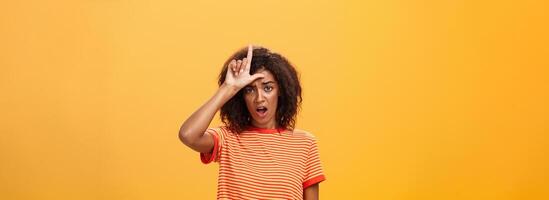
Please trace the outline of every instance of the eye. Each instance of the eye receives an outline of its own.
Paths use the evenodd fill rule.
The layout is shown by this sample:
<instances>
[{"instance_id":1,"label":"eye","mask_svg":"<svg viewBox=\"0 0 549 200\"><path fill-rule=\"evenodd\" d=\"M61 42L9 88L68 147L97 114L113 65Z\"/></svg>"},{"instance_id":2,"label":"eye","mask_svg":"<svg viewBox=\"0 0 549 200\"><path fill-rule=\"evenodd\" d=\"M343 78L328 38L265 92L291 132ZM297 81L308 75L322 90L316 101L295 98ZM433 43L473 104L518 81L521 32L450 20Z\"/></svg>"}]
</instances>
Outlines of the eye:
<instances>
[{"instance_id":1,"label":"eye","mask_svg":"<svg viewBox=\"0 0 549 200\"><path fill-rule=\"evenodd\" d=\"M245 87L244 89L244 93L246 94L253 93L253 88L249 87Z\"/></svg>"},{"instance_id":2,"label":"eye","mask_svg":"<svg viewBox=\"0 0 549 200\"><path fill-rule=\"evenodd\" d=\"M264 89L264 91L269 92L273 90L273 87L271 86L265 86Z\"/></svg>"}]
</instances>

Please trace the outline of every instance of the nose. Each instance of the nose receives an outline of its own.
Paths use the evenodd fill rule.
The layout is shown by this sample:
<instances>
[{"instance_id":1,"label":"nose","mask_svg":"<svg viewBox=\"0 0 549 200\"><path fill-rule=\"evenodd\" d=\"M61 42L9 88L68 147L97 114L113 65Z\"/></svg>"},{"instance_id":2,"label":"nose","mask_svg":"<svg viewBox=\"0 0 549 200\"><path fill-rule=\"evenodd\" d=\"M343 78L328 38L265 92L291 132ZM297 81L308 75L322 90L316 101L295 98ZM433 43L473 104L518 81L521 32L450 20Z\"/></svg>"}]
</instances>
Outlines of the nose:
<instances>
[{"instance_id":1,"label":"nose","mask_svg":"<svg viewBox=\"0 0 549 200\"><path fill-rule=\"evenodd\" d=\"M265 97L264 96L265 92L261 90L257 90L257 94L255 100L256 103L261 103L265 101Z\"/></svg>"}]
</instances>

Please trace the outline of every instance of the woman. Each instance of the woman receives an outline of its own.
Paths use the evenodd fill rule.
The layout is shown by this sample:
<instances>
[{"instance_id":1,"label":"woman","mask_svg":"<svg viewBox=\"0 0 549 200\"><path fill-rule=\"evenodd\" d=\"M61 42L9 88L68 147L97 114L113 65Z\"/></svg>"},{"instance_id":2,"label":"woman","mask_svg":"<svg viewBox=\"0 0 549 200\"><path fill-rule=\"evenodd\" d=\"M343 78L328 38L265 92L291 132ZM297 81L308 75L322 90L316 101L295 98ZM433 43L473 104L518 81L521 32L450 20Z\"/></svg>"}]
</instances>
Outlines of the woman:
<instances>
[{"instance_id":1,"label":"woman","mask_svg":"<svg viewBox=\"0 0 549 200\"><path fill-rule=\"evenodd\" d=\"M309 133L295 128L295 118L301 102L301 88L296 70L284 57L265 48L254 48L249 44L247 51L243 48L226 61L219 77L219 89L207 102L190 116L182 125L179 132L179 138L185 145L200 153L201 160L205 165L213 161L219 163L218 190L217 199L318 199L319 193L319 183L325 180L320 161L315 137ZM220 127L208 128L215 114L220 109L221 118L225 125Z\"/></svg>"}]
</instances>

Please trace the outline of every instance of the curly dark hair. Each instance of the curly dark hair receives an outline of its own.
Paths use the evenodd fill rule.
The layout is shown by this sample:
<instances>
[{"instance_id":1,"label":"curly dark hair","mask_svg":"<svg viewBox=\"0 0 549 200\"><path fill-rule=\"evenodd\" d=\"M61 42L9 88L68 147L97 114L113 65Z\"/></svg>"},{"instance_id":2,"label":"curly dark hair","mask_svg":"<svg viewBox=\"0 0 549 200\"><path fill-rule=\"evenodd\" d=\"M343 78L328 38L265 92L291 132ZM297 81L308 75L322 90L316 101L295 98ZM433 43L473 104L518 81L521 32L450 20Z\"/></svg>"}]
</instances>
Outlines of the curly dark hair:
<instances>
[{"instance_id":1,"label":"curly dark hair","mask_svg":"<svg viewBox=\"0 0 549 200\"><path fill-rule=\"evenodd\" d=\"M277 53L271 52L268 48L254 46L252 61L249 74L253 74L260 70L267 70L272 73L279 86L279 90L278 103L275 116L278 127L291 130L295 129L296 117L301 105L302 99L301 92L302 90L297 72L292 64L283 56ZM243 90L241 90L221 107L220 114L222 122L232 131L236 133L240 133L247 127L251 125L251 117L246 105L243 94ZM242 48L232 55L224 64L219 77L218 83L220 87L224 82L230 61L234 59L241 60L247 56L247 48Z\"/></svg>"}]
</instances>

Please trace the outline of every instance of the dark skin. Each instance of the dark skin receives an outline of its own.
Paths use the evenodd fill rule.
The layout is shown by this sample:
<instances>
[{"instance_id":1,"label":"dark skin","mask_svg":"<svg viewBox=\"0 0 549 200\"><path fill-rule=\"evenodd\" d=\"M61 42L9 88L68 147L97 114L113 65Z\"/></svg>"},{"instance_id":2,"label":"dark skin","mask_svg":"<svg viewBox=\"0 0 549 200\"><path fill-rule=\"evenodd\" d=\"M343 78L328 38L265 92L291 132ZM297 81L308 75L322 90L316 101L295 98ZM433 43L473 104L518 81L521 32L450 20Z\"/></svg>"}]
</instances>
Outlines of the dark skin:
<instances>
[{"instance_id":1,"label":"dark skin","mask_svg":"<svg viewBox=\"0 0 549 200\"><path fill-rule=\"evenodd\" d=\"M253 55L253 46L249 44L247 57L242 60L232 60L229 64L225 81L214 95L185 121L181 127L179 133L179 138L185 145L198 152L206 153L210 152L214 146L214 140L212 135L205 133L209 125L213 119L217 111L240 90L247 86L248 91L245 99L249 112L255 112L255 106L264 106L269 107L269 111L267 112L267 116L262 117L252 114L252 124L256 127L274 129L276 126L276 120L273 113L276 109L276 100L279 91L274 77L269 71L263 70L251 75L250 74L251 59ZM315 200L319 199L319 187L317 183L304 189L303 195L305 200Z\"/></svg>"},{"instance_id":2,"label":"dark skin","mask_svg":"<svg viewBox=\"0 0 549 200\"><path fill-rule=\"evenodd\" d=\"M312 185L308 187L304 190L304 200L318 200L319 198L319 183Z\"/></svg>"}]
</instances>

